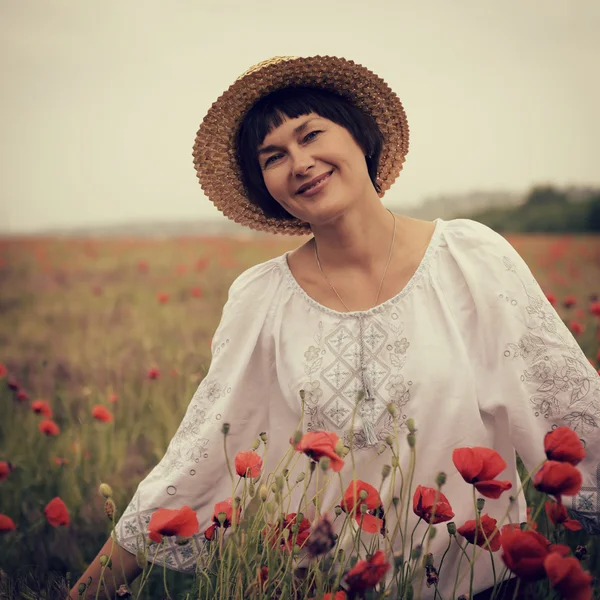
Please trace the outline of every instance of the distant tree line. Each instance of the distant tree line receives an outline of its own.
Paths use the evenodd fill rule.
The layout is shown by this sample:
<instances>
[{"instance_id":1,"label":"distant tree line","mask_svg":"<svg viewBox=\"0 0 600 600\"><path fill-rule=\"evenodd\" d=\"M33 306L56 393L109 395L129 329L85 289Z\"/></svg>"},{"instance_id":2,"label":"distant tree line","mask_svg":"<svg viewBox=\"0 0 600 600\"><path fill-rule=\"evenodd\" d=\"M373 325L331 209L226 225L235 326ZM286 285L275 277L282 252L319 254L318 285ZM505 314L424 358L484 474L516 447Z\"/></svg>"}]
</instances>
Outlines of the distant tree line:
<instances>
[{"instance_id":1,"label":"distant tree line","mask_svg":"<svg viewBox=\"0 0 600 600\"><path fill-rule=\"evenodd\" d=\"M552 186L535 186L528 194L523 204L516 207L500 208L492 208L462 216L484 223L496 231L501 232L523 232L574 233L581 232L600 233L600 189L583 200L573 200L567 193Z\"/></svg>"}]
</instances>

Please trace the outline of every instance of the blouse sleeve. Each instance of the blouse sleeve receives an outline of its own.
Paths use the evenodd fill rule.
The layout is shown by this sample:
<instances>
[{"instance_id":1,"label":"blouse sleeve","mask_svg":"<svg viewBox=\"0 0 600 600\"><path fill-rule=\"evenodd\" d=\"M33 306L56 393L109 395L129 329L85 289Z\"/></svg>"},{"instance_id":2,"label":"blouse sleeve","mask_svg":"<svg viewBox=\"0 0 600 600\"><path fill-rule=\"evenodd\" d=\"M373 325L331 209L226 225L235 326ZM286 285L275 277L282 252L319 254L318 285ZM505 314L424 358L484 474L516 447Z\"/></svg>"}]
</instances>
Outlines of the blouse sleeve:
<instances>
[{"instance_id":1,"label":"blouse sleeve","mask_svg":"<svg viewBox=\"0 0 600 600\"><path fill-rule=\"evenodd\" d=\"M525 262L507 240L486 226L470 220L462 220L463 230L456 238L457 251L463 258L462 270L473 300L474 328L477 346L480 351L476 353L479 405L489 413L507 421L510 441L530 473L544 460L543 440L546 433L559 426L567 425L577 433L585 446L586 457L578 466L583 476L583 486L576 496L562 499L588 533L600 533L600 378L571 333L548 300Z\"/></svg>"},{"instance_id":2,"label":"blouse sleeve","mask_svg":"<svg viewBox=\"0 0 600 600\"><path fill-rule=\"evenodd\" d=\"M214 504L232 496L232 487L224 457L222 424L230 423L227 447L231 464L236 451L249 449L259 434L269 429L269 406L277 392L274 364L268 328L269 314L278 280L275 266L268 262L248 269L234 281L212 342L212 358L209 370L191 400L184 417L161 460L139 485L130 503L117 523L115 533L118 544L133 554L147 544L147 526L154 511L159 508L178 509L187 504L196 511L201 530L185 546L176 545L174 537L165 537L164 551L155 545L148 548L147 557L174 570L192 572L204 539L203 532L211 523Z\"/></svg>"}]
</instances>

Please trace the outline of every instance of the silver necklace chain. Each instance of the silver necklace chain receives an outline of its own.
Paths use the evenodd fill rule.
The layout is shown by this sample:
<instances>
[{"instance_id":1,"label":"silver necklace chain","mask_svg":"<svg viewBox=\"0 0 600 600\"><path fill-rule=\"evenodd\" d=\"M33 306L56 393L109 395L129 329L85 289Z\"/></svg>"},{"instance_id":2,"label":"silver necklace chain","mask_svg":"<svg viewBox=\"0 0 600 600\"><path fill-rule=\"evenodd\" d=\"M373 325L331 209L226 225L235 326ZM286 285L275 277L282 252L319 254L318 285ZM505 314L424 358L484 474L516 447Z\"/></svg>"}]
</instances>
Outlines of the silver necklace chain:
<instances>
[{"instance_id":1,"label":"silver necklace chain","mask_svg":"<svg viewBox=\"0 0 600 600\"><path fill-rule=\"evenodd\" d=\"M392 215L394 222L393 236L390 247L388 259L382 276L374 306L377 305L383 284L392 256L396 231L396 217L389 209L385 209ZM321 274L328 283L348 312L352 312L343 300L331 282L324 273L322 269L318 254L316 238L313 237L316 261Z\"/></svg>"}]
</instances>

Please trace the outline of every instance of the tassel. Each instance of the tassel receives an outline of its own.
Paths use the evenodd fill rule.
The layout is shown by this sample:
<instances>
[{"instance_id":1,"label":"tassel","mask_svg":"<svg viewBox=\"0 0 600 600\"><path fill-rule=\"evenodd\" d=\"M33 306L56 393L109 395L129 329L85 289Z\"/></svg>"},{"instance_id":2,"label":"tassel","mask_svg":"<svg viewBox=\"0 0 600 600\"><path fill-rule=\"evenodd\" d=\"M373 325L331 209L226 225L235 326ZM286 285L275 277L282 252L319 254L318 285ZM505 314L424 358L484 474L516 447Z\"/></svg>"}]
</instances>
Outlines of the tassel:
<instances>
[{"instance_id":1,"label":"tassel","mask_svg":"<svg viewBox=\"0 0 600 600\"><path fill-rule=\"evenodd\" d=\"M372 420L372 411L365 411L363 418L363 428L367 444L371 446L376 444L378 440L374 427ZM374 399L371 394L367 384L365 391L365 397L364 402L373 403Z\"/></svg>"}]
</instances>

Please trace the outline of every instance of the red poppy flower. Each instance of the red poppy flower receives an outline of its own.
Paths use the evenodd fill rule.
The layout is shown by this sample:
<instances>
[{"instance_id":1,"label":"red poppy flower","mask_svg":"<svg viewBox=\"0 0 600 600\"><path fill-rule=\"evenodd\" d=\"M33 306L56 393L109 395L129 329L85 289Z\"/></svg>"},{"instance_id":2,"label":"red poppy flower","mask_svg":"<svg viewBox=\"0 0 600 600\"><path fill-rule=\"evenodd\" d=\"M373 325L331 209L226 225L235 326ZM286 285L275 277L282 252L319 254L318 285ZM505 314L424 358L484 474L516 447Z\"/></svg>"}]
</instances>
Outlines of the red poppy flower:
<instances>
[{"instance_id":1,"label":"red poppy flower","mask_svg":"<svg viewBox=\"0 0 600 600\"><path fill-rule=\"evenodd\" d=\"M52 410L48 402L44 400L35 400L31 405L32 410L36 413L44 416L48 418L52 418Z\"/></svg>"},{"instance_id":2,"label":"red poppy flower","mask_svg":"<svg viewBox=\"0 0 600 600\"><path fill-rule=\"evenodd\" d=\"M168 302L170 297L169 294L162 292L157 294L157 298L159 302L159 303L163 303L163 304Z\"/></svg>"},{"instance_id":3,"label":"red poppy flower","mask_svg":"<svg viewBox=\"0 0 600 600\"><path fill-rule=\"evenodd\" d=\"M437 524L443 522L449 521L455 516L448 500L444 494L439 492L437 502L434 507L436 492L434 488L418 485L413 496L413 510L415 514L424 520L429 524ZM435 515L432 521L432 516L435 507Z\"/></svg>"},{"instance_id":4,"label":"red poppy flower","mask_svg":"<svg viewBox=\"0 0 600 600\"><path fill-rule=\"evenodd\" d=\"M60 497L56 497L48 503L44 509L44 513L49 524L55 527L60 526L69 526L70 522L70 516L66 506Z\"/></svg>"},{"instance_id":5,"label":"red poppy flower","mask_svg":"<svg viewBox=\"0 0 600 600\"><path fill-rule=\"evenodd\" d=\"M95 405L92 410L92 417L97 420L103 422L109 422L113 421L113 416L104 405Z\"/></svg>"},{"instance_id":6,"label":"red poppy flower","mask_svg":"<svg viewBox=\"0 0 600 600\"><path fill-rule=\"evenodd\" d=\"M470 448L458 448L453 451L452 459L455 466L463 478L468 483L473 484L480 494L486 497L495 499L499 498L502 493L512 487L511 482L495 480L494 478L506 468L506 463L502 457L495 450L483 447L474 447Z\"/></svg>"},{"instance_id":7,"label":"red poppy flower","mask_svg":"<svg viewBox=\"0 0 600 600\"><path fill-rule=\"evenodd\" d=\"M16 526L12 519L4 514L0 514L0 533L3 533L15 530Z\"/></svg>"},{"instance_id":8,"label":"red poppy flower","mask_svg":"<svg viewBox=\"0 0 600 600\"><path fill-rule=\"evenodd\" d=\"M576 465L584 459L586 454L583 444L577 434L569 426L561 426L546 434L544 441L544 447L547 458L553 461L565 462Z\"/></svg>"},{"instance_id":9,"label":"red poppy flower","mask_svg":"<svg viewBox=\"0 0 600 600\"><path fill-rule=\"evenodd\" d=\"M558 498L562 495L572 496L577 494L581 488L582 484L582 476L580 471L570 463L553 461L547 460L535 475L533 479L533 485L539 491L553 495Z\"/></svg>"},{"instance_id":10,"label":"red poppy flower","mask_svg":"<svg viewBox=\"0 0 600 600\"><path fill-rule=\"evenodd\" d=\"M556 297L554 294L550 293L546 293L546 297L550 304L554 306L556 303L557 298Z\"/></svg>"},{"instance_id":11,"label":"red poppy flower","mask_svg":"<svg viewBox=\"0 0 600 600\"><path fill-rule=\"evenodd\" d=\"M150 368L147 372L147 377L152 380L157 379L159 378L160 374L160 372L158 368Z\"/></svg>"},{"instance_id":12,"label":"red poppy flower","mask_svg":"<svg viewBox=\"0 0 600 600\"><path fill-rule=\"evenodd\" d=\"M344 461L334 450L339 439L336 433L325 431L319 431L317 432L310 432L306 433L295 447L296 450L304 453L312 459L317 462L325 456L331 460L330 465L333 471L338 472L344 467Z\"/></svg>"},{"instance_id":13,"label":"red poppy flower","mask_svg":"<svg viewBox=\"0 0 600 600\"><path fill-rule=\"evenodd\" d=\"M138 262L138 270L141 272L147 272L149 266L147 261L143 260Z\"/></svg>"},{"instance_id":14,"label":"red poppy flower","mask_svg":"<svg viewBox=\"0 0 600 600\"><path fill-rule=\"evenodd\" d=\"M300 523L298 523L299 527L294 543L294 535L291 530L292 526L297 523L297 513L291 513L285 516L282 525L279 521L274 524L270 523L263 531L265 538L270 542L272 547L275 548L278 546L283 550L285 549L291 551L293 548L293 544L303 547L307 541L310 535L310 523L308 519L304 517ZM286 539L282 534L285 530L290 531Z\"/></svg>"},{"instance_id":15,"label":"red poppy flower","mask_svg":"<svg viewBox=\"0 0 600 600\"><path fill-rule=\"evenodd\" d=\"M52 420L45 420L38 423L38 427L40 431L48 436L58 436L60 433L60 429L58 425Z\"/></svg>"},{"instance_id":16,"label":"red poppy flower","mask_svg":"<svg viewBox=\"0 0 600 600\"><path fill-rule=\"evenodd\" d=\"M217 527L223 527L223 529L229 528L232 524L233 515L232 498L230 498L224 501L214 504L214 510L212 519L213 523L205 532L205 538L211 540L214 536L214 532ZM241 505L237 512L236 523L240 523L241 511ZM222 525L219 519L219 513L224 513L225 517Z\"/></svg>"},{"instance_id":17,"label":"red poppy flower","mask_svg":"<svg viewBox=\"0 0 600 600\"><path fill-rule=\"evenodd\" d=\"M569 295L564 298L563 303L563 304L566 308L570 308L574 306L577 302L577 297L573 295Z\"/></svg>"},{"instance_id":18,"label":"red poppy flower","mask_svg":"<svg viewBox=\"0 0 600 600\"><path fill-rule=\"evenodd\" d=\"M347 596L345 592L343 591L339 591L334 594L330 593L328 593L324 594L320 600L347 600ZM315 598L313 598L309 600L318 600Z\"/></svg>"},{"instance_id":19,"label":"red poppy flower","mask_svg":"<svg viewBox=\"0 0 600 600\"><path fill-rule=\"evenodd\" d=\"M54 461L56 465L60 467L61 466L68 464L70 462L68 458L66 458L54 457Z\"/></svg>"},{"instance_id":20,"label":"red poppy flower","mask_svg":"<svg viewBox=\"0 0 600 600\"><path fill-rule=\"evenodd\" d=\"M363 591L375 587L385 574L390 567L389 563L386 562L383 550L379 550L366 560L359 560L353 568L347 573L346 578L347 583L353 591Z\"/></svg>"},{"instance_id":21,"label":"red poppy flower","mask_svg":"<svg viewBox=\"0 0 600 600\"><path fill-rule=\"evenodd\" d=\"M112 403L116 403L118 400L118 394L113 392L108 397L108 402Z\"/></svg>"},{"instance_id":22,"label":"red poppy flower","mask_svg":"<svg viewBox=\"0 0 600 600\"><path fill-rule=\"evenodd\" d=\"M157 543L162 542L162 536L175 536L188 537L198 532L199 525L196 512L188 506L183 506L182 508L172 510L170 509L160 508L153 513L148 526L148 533L151 540Z\"/></svg>"},{"instance_id":23,"label":"red poppy flower","mask_svg":"<svg viewBox=\"0 0 600 600\"><path fill-rule=\"evenodd\" d=\"M9 377L7 380L7 387L13 391L17 391L20 389L20 385L14 377Z\"/></svg>"},{"instance_id":24,"label":"red poppy flower","mask_svg":"<svg viewBox=\"0 0 600 600\"><path fill-rule=\"evenodd\" d=\"M210 263L210 259L205 258L203 259L198 259L195 264L195 269L200 272L206 269Z\"/></svg>"},{"instance_id":25,"label":"red poppy flower","mask_svg":"<svg viewBox=\"0 0 600 600\"><path fill-rule=\"evenodd\" d=\"M596 301L590 304L590 313L596 316L600 317L600 301Z\"/></svg>"},{"instance_id":26,"label":"red poppy flower","mask_svg":"<svg viewBox=\"0 0 600 600\"><path fill-rule=\"evenodd\" d=\"M182 275L186 273L187 269L186 265L177 265L176 269L176 273L179 275Z\"/></svg>"},{"instance_id":27,"label":"red poppy flower","mask_svg":"<svg viewBox=\"0 0 600 600\"><path fill-rule=\"evenodd\" d=\"M584 329L585 329L583 324L578 321L574 320L573 320L569 323L569 327L572 332L575 336L580 335L583 333Z\"/></svg>"},{"instance_id":28,"label":"red poppy flower","mask_svg":"<svg viewBox=\"0 0 600 600\"><path fill-rule=\"evenodd\" d=\"M544 564L547 575L551 585L555 589L565 598L572 600L591 600L593 592L591 584L593 579L591 574L583 570L579 561L574 557L565 557L556 552L552 552L544 559Z\"/></svg>"},{"instance_id":29,"label":"red poppy flower","mask_svg":"<svg viewBox=\"0 0 600 600\"><path fill-rule=\"evenodd\" d=\"M467 539L468 542L472 544L476 543L480 547L487 549L488 545L486 537L489 542L489 546L493 552L499 551L501 544L501 537L496 525L497 521L485 514L480 517L480 524L478 530L476 524L476 520L472 520L466 521L464 525L456 530L458 533ZM490 539L493 534L493 539Z\"/></svg>"},{"instance_id":30,"label":"red poppy flower","mask_svg":"<svg viewBox=\"0 0 600 600\"><path fill-rule=\"evenodd\" d=\"M25 390L19 389L16 396L17 398L20 402L24 402L28 400L29 399L29 395L24 391Z\"/></svg>"},{"instance_id":31,"label":"red poppy flower","mask_svg":"<svg viewBox=\"0 0 600 600\"><path fill-rule=\"evenodd\" d=\"M0 379L4 378L7 375L8 371L5 365L1 363L0 364Z\"/></svg>"},{"instance_id":32,"label":"red poppy flower","mask_svg":"<svg viewBox=\"0 0 600 600\"><path fill-rule=\"evenodd\" d=\"M347 514L353 514L356 521L365 532L374 533L380 532L384 535L385 522L383 518L383 508L381 499L376 488L369 484L360 480L353 480L349 485L343 496L341 507ZM361 511L361 505L367 505L367 512L363 515ZM366 492L366 498L361 498L361 492Z\"/></svg>"},{"instance_id":33,"label":"red poppy flower","mask_svg":"<svg viewBox=\"0 0 600 600\"><path fill-rule=\"evenodd\" d=\"M191 295L194 297L198 298L202 297L203 293L201 288L199 287L194 287L192 288L191 289Z\"/></svg>"},{"instance_id":34,"label":"red poppy flower","mask_svg":"<svg viewBox=\"0 0 600 600\"><path fill-rule=\"evenodd\" d=\"M547 501L545 504L545 509L549 518L554 525L562 524L567 529L571 531L578 531L582 529L582 526L580 522L574 519L569 518L566 507L562 504L557 502Z\"/></svg>"},{"instance_id":35,"label":"red poppy flower","mask_svg":"<svg viewBox=\"0 0 600 600\"><path fill-rule=\"evenodd\" d=\"M0 481L2 481L6 480L8 476L14 469L13 465L9 462L5 461L0 461Z\"/></svg>"},{"instance_id":36,"label":"red poppy flower","mask_svg":"<svg viewBox=\"0 0 600 600\"><path fill-rule=\"evenodd\" d=\"M242 451L237 454L234 461L237 474L241 477L246 477L255 478L260 476L263 463L262 459L255 451Z\"/></svg>"},{"instance_id":37,"label":"red poppy flower","mask_svg":"<svg viewBox=\"0 0 600 600\"><path fill-rule=\"evenodd\" d=\"M502 558L507 567L518 577L526 581L537 581L545 578L546 574L544 566L544 560L549 552L550 541L540 534L530 530L523 531L516 529L506 531L503 527L501 538Z\"/></svg>"}]
</instances>

